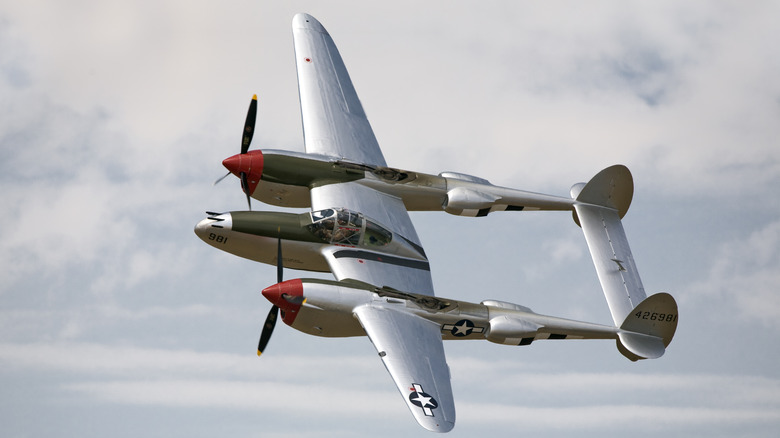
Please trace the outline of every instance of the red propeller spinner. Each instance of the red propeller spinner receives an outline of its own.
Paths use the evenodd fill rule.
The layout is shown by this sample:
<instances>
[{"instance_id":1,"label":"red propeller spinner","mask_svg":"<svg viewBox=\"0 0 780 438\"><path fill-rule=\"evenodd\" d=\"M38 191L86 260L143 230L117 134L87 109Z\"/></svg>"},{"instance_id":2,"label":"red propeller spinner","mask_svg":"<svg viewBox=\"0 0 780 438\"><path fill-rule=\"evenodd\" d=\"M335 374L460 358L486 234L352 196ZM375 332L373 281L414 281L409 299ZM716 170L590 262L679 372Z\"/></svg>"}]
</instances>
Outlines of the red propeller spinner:
<instances>
[{"instance_id":1,"label":"red propeller spinner","mask_svg":"<svg viewBox=\"0 0 780 438\"><path fill-rule=\"evenodd\" d=\"M287 325L292 325L305 299L303 296L303 282L299 279L292 279L272 285L264 289L262 293L268 300L282 311L282 319Z\"/></svg>"}]
</instances>

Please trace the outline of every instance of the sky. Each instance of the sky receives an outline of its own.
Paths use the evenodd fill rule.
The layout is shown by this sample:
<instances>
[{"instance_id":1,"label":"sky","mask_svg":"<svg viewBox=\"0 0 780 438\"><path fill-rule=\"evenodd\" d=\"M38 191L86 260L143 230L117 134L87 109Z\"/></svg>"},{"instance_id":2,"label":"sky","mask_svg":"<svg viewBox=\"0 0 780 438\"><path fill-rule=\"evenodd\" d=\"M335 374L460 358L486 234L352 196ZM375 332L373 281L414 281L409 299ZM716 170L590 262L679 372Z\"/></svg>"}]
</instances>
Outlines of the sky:
<instances>
[{"instance_id":1,"label":"sky","mask_svg":"<svg viewBox=\"0 0 780 438\"><path fill-rule=\"evenodd\" d=\"M634 202L623 222L647 293L670 292L678 302L681 316L676 336L663 358L633 363L621 356L611 341L549 341L518 348L474 341L445 343L458 416L452 436L648 436L774 437L780 427L780 198L780 51L779 2L574 2L397 2L127 1L16 2L0 0L0 200L5 216L0 232L0 422L3 436L154 437L353 437L430 436L413 420L367 338L319 339L279 324L263 358L255 356L255 347L269 304L259 292L275 282L275 269L217 251L196 238L192 228L208 211L243 210L246 204L235 177L211 186L224 172L221 160L239 151L246 106L256 92L260 106L253 148L303 150L291 28L293 14L306 11L321 20L337 44L390 166L430 173L454 171L483 177L498 185L567 197L570 186L613 164L626 164L635 178ZM545 314L605 324L612 322L581 232L566 212L513 212L472 219L428 211L411 215L430 260L437 296L476 302L491 298L518 303ZM314 276L300 271L285 271L286 278Z\"/></svg>"}]
</instances>

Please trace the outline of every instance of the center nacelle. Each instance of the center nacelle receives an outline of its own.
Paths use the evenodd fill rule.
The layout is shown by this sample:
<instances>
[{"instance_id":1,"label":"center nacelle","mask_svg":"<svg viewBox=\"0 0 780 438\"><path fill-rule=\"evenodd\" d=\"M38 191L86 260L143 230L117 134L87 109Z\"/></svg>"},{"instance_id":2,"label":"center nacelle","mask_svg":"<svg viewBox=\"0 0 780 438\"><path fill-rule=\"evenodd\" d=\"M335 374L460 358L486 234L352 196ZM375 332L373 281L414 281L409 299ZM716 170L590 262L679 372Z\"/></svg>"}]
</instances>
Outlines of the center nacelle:
<instances>
[{"instance_id":1,"label":"center nacelle","mask_svg":"<svg viewBox=\"0 0 780 438\"><path fill-rule=\"evenodd\" d=\"M341 208L335 208L306 213L264 212L258 211L240 211L225 213L213 213L196 225L195 232L203 241L219 249L247 259L273 265L277 264L277 247L280 239L282 243L283 267L321 272L331 272L330 266L323 255L324 248L333 247L358 248L362 250L420 260L426 260L423 249L362 214Z\"/></svg>"}]
</instances>

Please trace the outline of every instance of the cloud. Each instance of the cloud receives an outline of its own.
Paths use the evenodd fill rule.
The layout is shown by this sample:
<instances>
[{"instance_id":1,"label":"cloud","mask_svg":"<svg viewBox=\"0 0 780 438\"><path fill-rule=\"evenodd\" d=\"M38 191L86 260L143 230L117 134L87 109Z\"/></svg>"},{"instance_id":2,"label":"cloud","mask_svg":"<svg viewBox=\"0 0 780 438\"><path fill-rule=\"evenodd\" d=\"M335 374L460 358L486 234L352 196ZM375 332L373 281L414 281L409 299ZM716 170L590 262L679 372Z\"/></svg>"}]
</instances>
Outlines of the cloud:
<instances>
[{"instance_id":1,"label":"cloud","mask_svg":"<svg viewBox=\"0 0 780 438\"><path fill-rule=\"evenodd\" d=\"M402 419L406 409L373 355L346 357L308 355L264 357L261 365L255 358L233 354L77 343L53 343L21 344L0 344L0 361L7 373L24 369L34 369L44 376L72 375L57 386L63 394L74 394L99 403L163 407L221 409L260 412L274 411L281 415L289 415L291 406L311 417L370 416L381 410ZM775 378L702 374L609 373L534 371L520 363L469 357L450 364L456 383L459 420L466 428L484 424L513 426L520 419L527 430L622 430L628 426L655 431L706 428L721 425L780 422L780 380ZM501 379L474 379L472 369L489 370ZM633 394L625 404L626 394Z\"/></svg>"},{"instance_id":2,"label":"cloud","mask_svg":"<svg viewBox=\"0 0 780 438\"><path fill-rule=\"evenodd\" d=\"M497 183L534 189L554 187L565 191L575 178L586 178L610 164L623 163L647 176L643 183L668 196L710 195L714 186L722 193L735 194L775 185L780 171L780 154L772 139L780 135L777 119L779 90L773 78L779 73L778 53L768 42L780 37L777 28L765 20L778 10L775 4L763 3L744 9L721 6L702 8L700 4L628 5L606 8L584 8L568 3L558 6L512 8L499 15L492 10L470 11L477 17L489 13L490 28L465 26L455 21L442 20L428 24L434 40L415 47L419 35L400 36L395 45L404 49L398 70L411 66L427 74L408 75L399 70L394 99L383 99L372 90L371 100L363 97L390 161L436 170L443 168L486 176ZM361 62L354 57L347 58L348 68ZM391 128L404 125L403 133ZM393 66L380 66L394 73ZM411 110L410 102L421 102Z\"/></svg>"},{"instance_id":3,"label":"cloud","mask_svg":"<svg viewBox=\"0 0 780 438\"><path fill-rule=\"evenodd\" d=\"M694 283L689 290L692 295L685 298L701 300L726 299L737 311L737 316L747 322L758 322L765 327L780 331L780 296L777 292L777 284L780 284L780 221L774 221L738 239L722 243L716 251L707 276L704 280Z\"/></svg>"},{"instance_id":4,"label":"cloud","mask_svg":"<svg viewBox=\"0 0 780 438\"><path fill-rule=\"evenodd\" d=\"M160 380L204 378L209 375L226 376L237 379L247 379L261 382L284 380L301 383L312 382L331 382L330 373L337 369L341 370L338 374L359 376L366 373L362 369L369 368L384 372L379 362L370 354L353 357L322 356L313 358L308 356L288 355L264 356L261 368L286 371L282 374L258 373L258 358L252 355L225 353L213 351L203 351L125 346L114 346L98 343L59 341L55 342L21 343L1 343L0 359L8 369L33 369L43 372L67 373L92 378L114 380L131 380L140 376L149 379ZM322 371L312 375L314 368Z\"/></svg>"},{"instance_id":5,"label":"cloud","mask_svg":"<svg viewBox=\"0 0 780 438\"><path fill-rule=\"evenodd\" d=\"M329 385L286 382L281 383L222 380L211 381L200 379L194 380L137 381L123 381L91 382L70 384L63 387L67 391L73 391L111 403L134 404L173 407L198 407L214 409L235 409L260 412L276 411L280 413L289 412L291 406L309 413L308 417L320 417L334 414L369 415L395 404L403 406L402 401L396 399L394 391L376 393L371 389L363 389L346 383L337 388ZM361 403L360 400L371 400L371 403Z\"/></svg>"},{"instance_id":6,"label":"cloud","mask_svg":"<svg viewBox=\"0 0 780 438\"><path fill-rule=\"evenodd\" d=\"M749 408L675 407L623 404L596 405L567 407L542 407L486 405L469 405L463 409L466 413L463 421L474 421L482 423L508 423L517 424L519 418L526 429L580 431L584 430L621 431L632 428L642 429L642 435L650 433L667 433L671 430L699 430L703 427L709 428L715 425L727 425L732 426L752 422L765 423L776 423L780 418L775 408Z\"/></svg>"}]
</instances>

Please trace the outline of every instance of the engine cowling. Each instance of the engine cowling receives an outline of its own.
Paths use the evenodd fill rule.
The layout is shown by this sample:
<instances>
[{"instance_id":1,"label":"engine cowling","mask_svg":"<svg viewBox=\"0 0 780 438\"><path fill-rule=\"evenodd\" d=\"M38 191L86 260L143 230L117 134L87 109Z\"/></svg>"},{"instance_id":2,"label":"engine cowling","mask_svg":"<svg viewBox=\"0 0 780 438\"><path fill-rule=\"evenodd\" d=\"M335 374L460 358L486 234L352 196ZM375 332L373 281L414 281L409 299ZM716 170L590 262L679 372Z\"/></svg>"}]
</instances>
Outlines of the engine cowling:
<instances>
[{"instance_id":1,"label":"engine cowling","mask_svg":"<svg viewBox=\"0 0 780 438\"><path fill-rule=\"evenodd\" d=\"M510 314L506 314L507 310L511 312L521 312L533 314L534 312L528 307L512 303L494 300L486 300L480 303L487 306L490 314L489 325L489 331L486 337L488 341L500 344L513 345L526 345L532 342L541 326L532 322L527 321Z\"/></svg>"},{"instance_id":2,"label":"engine cowling","mask_svg":"<svg viewBox=\"0 0 780 438\"><path fill-rule=\"evenodd\" d=\"M457 187L448 191L443 204L443 208L446 212L454 215L475 217L476 216L483 216L487 214L494 203L499 198L493 195L465 187Z\"/></svg>"},{"instance_id":3,"label":"engine cowling","mask_svg":"<svg viewBox=\"0 0 780 438\"><path fill-rule=\"evenodd\" d=\"M505 315L490 318L489 325L490 328L487 337L488 341L500 344L515 345L525 345L530 343L535 337L540 326L531 322Z\"/></svg>"}]
</instances>

